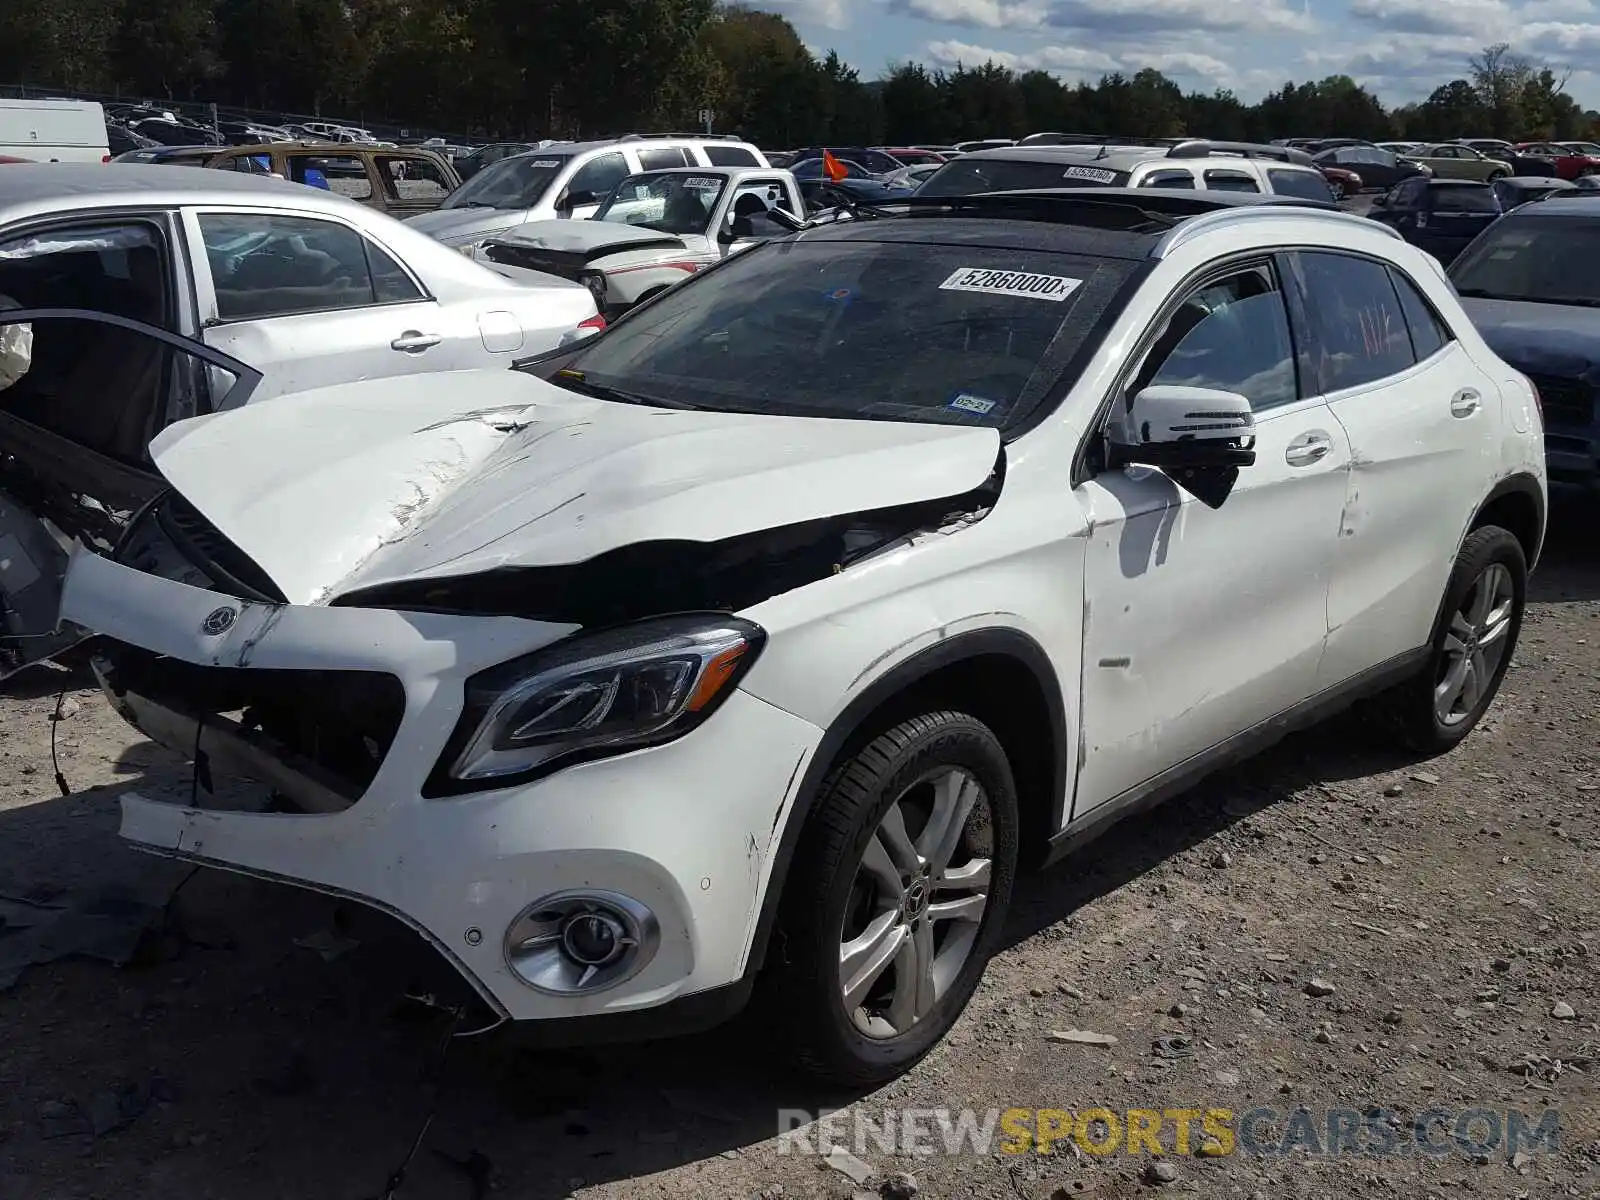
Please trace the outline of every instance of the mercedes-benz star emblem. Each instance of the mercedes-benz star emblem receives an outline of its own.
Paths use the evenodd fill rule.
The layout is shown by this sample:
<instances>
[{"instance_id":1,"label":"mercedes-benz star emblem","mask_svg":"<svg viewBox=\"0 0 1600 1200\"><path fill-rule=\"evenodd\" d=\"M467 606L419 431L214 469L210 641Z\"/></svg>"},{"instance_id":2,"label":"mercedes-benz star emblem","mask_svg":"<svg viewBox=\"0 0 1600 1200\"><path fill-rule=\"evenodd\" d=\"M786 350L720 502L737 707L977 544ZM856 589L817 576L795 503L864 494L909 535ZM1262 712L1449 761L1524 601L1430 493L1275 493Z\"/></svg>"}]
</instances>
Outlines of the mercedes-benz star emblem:
<instances>
[{"instance_id":1,"label":"mercedes-benz star emblem","mask_svg":"<svg viewBox=\"0 0 1600 1200\"><path fill-rule=\"evenodd\" d=\"M209 613L202 623L201 628L202 633L208 636L218 636L230 629L236 621L237 611L229 607L220 607Z\"/></svg>"}]
</instances>

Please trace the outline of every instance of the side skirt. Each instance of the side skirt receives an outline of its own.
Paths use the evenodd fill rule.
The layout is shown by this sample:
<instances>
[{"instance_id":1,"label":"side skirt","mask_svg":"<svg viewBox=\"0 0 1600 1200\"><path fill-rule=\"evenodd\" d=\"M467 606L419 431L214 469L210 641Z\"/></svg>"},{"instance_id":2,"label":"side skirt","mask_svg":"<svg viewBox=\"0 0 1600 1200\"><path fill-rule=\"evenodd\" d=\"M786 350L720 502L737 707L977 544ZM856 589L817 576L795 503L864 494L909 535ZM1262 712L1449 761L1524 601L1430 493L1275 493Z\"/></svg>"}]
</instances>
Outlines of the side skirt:
<instances>
[{"instance_id":1,"label":"side skirt","mask_svg":"<svg viewBox=\"0 0 1600 1200\"><path fill-rule=\"evenodd\" d=\"M1123 819L1161 803L1186 790L1211 773L1251 757L1292 733L1318 723L1362 699L1379 693L1414 676L1431 655L1431 647L1424 646L1395 657L1326 690L1199 753L1102 804L1071 823L1051 838L1044 865L1049 865L1087 844Z\"/></svg>"}]
</instances>

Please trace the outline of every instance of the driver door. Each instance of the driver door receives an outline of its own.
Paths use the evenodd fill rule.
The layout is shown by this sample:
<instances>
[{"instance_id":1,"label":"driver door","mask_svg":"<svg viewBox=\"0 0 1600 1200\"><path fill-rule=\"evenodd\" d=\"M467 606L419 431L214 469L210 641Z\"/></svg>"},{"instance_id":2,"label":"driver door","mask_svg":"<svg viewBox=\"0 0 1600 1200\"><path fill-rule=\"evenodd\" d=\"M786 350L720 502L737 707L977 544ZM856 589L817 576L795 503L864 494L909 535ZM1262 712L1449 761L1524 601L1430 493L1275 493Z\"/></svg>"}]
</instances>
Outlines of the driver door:
<instances>
[{"instance_id":1,"label":"driver door","mask_svg":"<svg viewBox=\"0 0 1600 1200\"><path fill-rule=\"evenodd\" d=\"M184 417L246 403L262 378L257 371L190 338L116 314L80 309L0 308L0 679L71 647L87 635L75 628L57 628L61 583L73 541L110 554L131 518L167 486L147 460L147 445L164 427Z\"/></svg>"},{"instance_id":2,"label":"driver door","mask_svg":"<svg viewBox=\"0 0 1600 1200\"><path fill-rule=\"evenodd\" d=\"M1082 703L1083 754L1073 816L1128 794L1310 696L1328 633L1326 608L1350 453L1339 424L1322 400L1302 394L1278 265L1266 259L1232 264L1182 292L1155 322L1111 406L1106 429L1115 437L1133 394L1154 383L1230 390L1249 398L1256 424L1255 465L1238 469L1231 489L1215 508L1202 502L1175 477L1153 467L1096 468L1075 490L1091 526L1086 554Z\"/></svg>"}]
</instances>

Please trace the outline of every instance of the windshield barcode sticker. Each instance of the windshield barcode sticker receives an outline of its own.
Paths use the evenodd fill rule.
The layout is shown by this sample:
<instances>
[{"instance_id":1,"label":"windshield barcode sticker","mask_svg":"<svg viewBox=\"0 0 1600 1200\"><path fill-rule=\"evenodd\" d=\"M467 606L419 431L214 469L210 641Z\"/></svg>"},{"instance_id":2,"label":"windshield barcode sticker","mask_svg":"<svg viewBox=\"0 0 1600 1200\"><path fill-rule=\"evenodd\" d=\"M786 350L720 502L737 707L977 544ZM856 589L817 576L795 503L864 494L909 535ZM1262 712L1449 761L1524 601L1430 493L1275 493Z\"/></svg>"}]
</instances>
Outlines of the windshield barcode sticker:
<instances>
[{"instance_id":1,"label":"windshield barcode sticker","mask_svg":"<svg viewBox=\"0 0 1600 1200\"><path fill-rule=\"evenodd\" d=\"M690 177L684 180L683 187L694 190L717 190L721 185L721 181L713 177Z\"/></svg>"},{"instance_id":2,"label":"windshield barcode sticker","mask_svg":"<svg viewBox=\"0 0 1600 1200\"><path fill-rule=\"evenodd\" d=\"M528 164L530 169L551 169L560 167L562 165L561 160L537 160Z\"/></svg>"},{"instance_id":3,"label":"windshield barcode sticker","mask_svg":"<svg viewBox=\"0 0 1600 1200\"><path fill-rule=\"evenodd\" d=\"M1063 179L1080 179L1089 180L1103 184L1112 184L1116 178L1116 172L1108 169L1079 166L1073 166L1063 171Z\"/></svg>"},{"instance_id":4,"label":"windshield barcode sticker","mask_svg":"<svg viewBox=\"0 0 1600 1200\"><path fill-rule=\"evenodd\" d=\"M956 270L940 286L940 290L950 290L1022 297L1059 302L1071 295L1082 283L1078 279L1025 272L964 267Z\"/></svg>"}]
</instances>

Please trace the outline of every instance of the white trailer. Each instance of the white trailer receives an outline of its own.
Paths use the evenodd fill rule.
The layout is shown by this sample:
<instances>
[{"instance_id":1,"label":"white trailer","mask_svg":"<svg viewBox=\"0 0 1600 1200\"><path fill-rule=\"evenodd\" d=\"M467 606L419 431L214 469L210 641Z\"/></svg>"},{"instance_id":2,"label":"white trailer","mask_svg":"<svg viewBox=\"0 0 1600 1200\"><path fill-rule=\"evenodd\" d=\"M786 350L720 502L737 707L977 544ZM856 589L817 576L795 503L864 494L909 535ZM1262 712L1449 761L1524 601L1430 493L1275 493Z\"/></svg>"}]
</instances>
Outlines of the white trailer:
<instances>
[{"instance_id":1,"label":"white trailer","mask_svg":"<svg viewBox=\"0 0 1600 1200\"><path fill-rule=\"evenodd\" d=\"M41 162L106 162L110 158L103 110L100 103L64 100L0 99L0 156L9 156Z\"/></svg>"}]
</instances>

